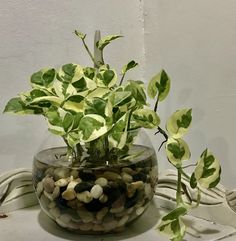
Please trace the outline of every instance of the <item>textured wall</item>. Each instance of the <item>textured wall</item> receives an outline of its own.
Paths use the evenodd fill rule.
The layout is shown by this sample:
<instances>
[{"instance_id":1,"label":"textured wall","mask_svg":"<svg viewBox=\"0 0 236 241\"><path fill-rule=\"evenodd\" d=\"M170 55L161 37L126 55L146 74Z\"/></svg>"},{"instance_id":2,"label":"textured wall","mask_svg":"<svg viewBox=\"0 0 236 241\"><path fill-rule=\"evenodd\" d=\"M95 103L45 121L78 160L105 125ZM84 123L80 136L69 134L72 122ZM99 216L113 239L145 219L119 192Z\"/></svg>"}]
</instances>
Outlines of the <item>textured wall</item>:
<instances>
[{"instance_id":1,"label":"textured wall","mask_svg":"<svg viewBox=\"0 0 236 241\"><path fill-rule=\"evenodd\" d=\"M77 62L85 65L90 63L80 42L71 34L75 28L79 28L90 36L89 44L92 45L92 37L95 29L101 29L103 34L119 34L126 35L123 39L113 43L113 48L108 48L105 56L115 67L119 68L130 59L134 59L140 63L139 70L129 75L147 80L161 68L165 68L173 80L171 94L167 101L161 105L159 111L165 120L176 108L193 107L194 122L187 139L192 150L192 158L195 160L207 145L223 162L223 183L231 187L236 185L234 179L236 170L234 148L234 142L236 114L235 110L236 98L235 64L236 54L235 44L236 40L236 2L232 0L223 1L219 0L182 0L178 1L170 0L140 0L119 1L113 0L89 1L73 0L63 1L49 0L45 1L27 0L0 0L0 32L1 36L0 55L1 86L0 91L0 110L4 108L6 101L17 93L28 89L27 80L31 73L45 66L57 66L69 62ZM43 138L46 125L42 119L34 117L18 117L7 115L0 115L0 156L1 162L0 171L22 166L30 166L33 154L37 149ZM160 154L160 167L170 167ZM156 146L160 141L153 138L153 142Z\"/></svg>"}]
</instances>

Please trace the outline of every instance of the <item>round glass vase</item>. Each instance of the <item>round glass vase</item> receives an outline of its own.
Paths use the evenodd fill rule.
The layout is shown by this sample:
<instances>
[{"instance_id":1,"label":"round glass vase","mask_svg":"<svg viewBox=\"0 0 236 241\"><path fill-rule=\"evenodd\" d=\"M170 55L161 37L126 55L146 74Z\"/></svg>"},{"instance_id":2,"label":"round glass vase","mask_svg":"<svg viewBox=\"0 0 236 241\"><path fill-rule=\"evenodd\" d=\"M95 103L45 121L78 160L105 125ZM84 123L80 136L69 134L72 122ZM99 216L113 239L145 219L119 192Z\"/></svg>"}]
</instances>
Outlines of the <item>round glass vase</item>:
<instances>
[{"instance_id":1,"label":"round glass vase","mask_svg":"<svg viewBox=\"0 0 236 241\"><path fill-rule=\"evenodd\" d=\"M59 137L51 137L46 140L38 153L34 156L33 173L33 184L42 210L61 227L83 234L99 234L117 232L123 231L126 225L140 217L146 209L153 197L158 178L157 158L148 135L141 129L135 138L134 142L129 148L128 152L119 159L112 156L107 160L99 160L99 154L96 160L90 161L88 153L79 161L71 160L71 156L67 156L67 147L66 147L54 141Z\"/></svg>"}]
</instances>

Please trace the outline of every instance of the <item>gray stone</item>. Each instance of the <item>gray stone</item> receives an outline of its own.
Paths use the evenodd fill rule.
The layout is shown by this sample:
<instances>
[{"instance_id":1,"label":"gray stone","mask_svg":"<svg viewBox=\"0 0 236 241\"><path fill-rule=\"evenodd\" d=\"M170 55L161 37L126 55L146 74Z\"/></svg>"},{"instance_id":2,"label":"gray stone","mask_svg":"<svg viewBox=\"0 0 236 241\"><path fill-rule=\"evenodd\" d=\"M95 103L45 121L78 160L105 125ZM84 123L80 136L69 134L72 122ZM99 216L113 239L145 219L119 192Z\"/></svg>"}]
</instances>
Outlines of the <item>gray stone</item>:
<instances>
[{"instance_id":1,"label":"gray stone","mask_svg":"<svg viewBox=\"0 0 236 241\"><path fill-rule=\"evenodd\" d=\"M94 217L92 213L87 211L86 209L80 209L78 210L77 211L77 212L79 216L82 220L84 223L89 223L93 221L94 219Z\"/></svg>"},{"instance_id":2,"label":"gray stone","mask_svg":"<svg viewBox=\"0 0 236 241\"><path fill-rule=\"evenodd\" d=\"M57 207L55 207L51 209L50 208L49 213L56 219L60 217L60 209Z\"/></svg>"},{"instance_id":3,"label":"gray stone","mask_svg":"<svg viewBox=\"0 0 236 241\"><path fill-rule=\"evenodd\" d=\"M125 172L122 172L121 175L122 178L125 183L131 183L133 180L132 176L129 174Z\"/></svg>"},{"instance_id":4,"label":"gray stone","mask_svg":"<svg viewBox=\"0 0 236 241\"><path fill-rule=\"evenodd\" d=\"M56 221L58 225L64 228L67 228L69 226L67 224L63 222L60 218L56 218Z\"/></svg>"},{"instance_id":5,"label":"gray stone","mask_svg":"<svg viewBox=\"0 0 236 241\"><path fill-rule=\"evenodd\" d=\"M109 210L108 207L106 207L102 208L98 213L97 211L96 218L98 220L102 220L104 218L108 211Z\"/></svg>"},{"instance_id":6,"label":"gray stone","mask_svg":"<svg viewBox=\"0 0 236 241\"><path fill-rule=\"evenodd\" d=\"M71 220L71 216L68 214L62 214L60 217L60 219L63 223L68 224Z\"/></svg>"},{"instance_id":7,"label":"gray stone","mask_svg":"<svg viewBox=\"0 0 236 241\"><path fill-rule=\"evenodd\" d=\"M43 191L43 183L41 182L40 181L37 185L36 190L38 197L40 197Z\"/></svg>"},{"instance_id":8,"label":"gray stone","mask_svg":"<svg viewBox=\"0 0 236 241\"><path fill-rule=\"evenodd\" d=\"M103 231L104 230L103 226L100 224L94 224L92 228L93 231L98 231L96 232Z\"/></svg>"},{"instance_id":9,"label":"gray stone","mask_svg":"<svg viewBox=\"0 0 236 241\"><path fill-rule=\"evenodd\" d=\"M49 201L53 201L54 199L52 195L52 193L49 193L44 190L43 194L45 194L43 195L49 199Z\"/></svg>"},{"instance_id":10,"label":"gray stone","mask_svg":"<svg viewBox=\"0 0 236 241\"><path fill-rule=\"evenodd\" d=\"M125 225L129 219L129 215L126 215L122 217L118 222L117 227L120 227Z\"/></svg>"},{"instance_id":11,"label":"gray stone","mask_svg":"<svg viewBox=\"0 0 236 241\"><path fill-rule=\"evenodd\" d=\"M88 231L92 229L93 227L93 223L83 223L79 224L79 229L83 231Z\"/></svg>"},{"instance_id":12,"label":"gray stone","mask_svg":"<svg viewBox=\"0 0 236 241\"><path fill-rule=\"evenodd\" d=\"M99 201L102 203L106 203L108 200L108 196L104 194L103 194L99 197Z\"/></svg>"},{"instance_id":13,"label":"gray stone","mask_svg":"<svg viewBox=\"0 0 236 241\"><path fill-rule=\"evenodd\" d=\"M69 177L70 175L69 169L63 168L58 168L54 169L54 174L53 172L54 178L55 180L59 180L60 179Z\"/></svg>"},{"instance_id":14,"label":"gray stone","mask_svg":"<svg viewBox=\"0 0 236 241\"><path fill-rule=\"evenodd\" d=\"M103 225L105 233L106 232L111 231L111 230L116 228L118 224L118 221L116 220L112 220L112 221L104 223Z\"/></svg>"},{"instance_id":15,"label":"gray stone","mask_svg":"<svg viewBox=\"0 0 236 241\"><path fill-rule=\"evenodd\" d=\"M57 186L55 186L55 187L52 194L52 198L55 199L58 197L59 197L60 193L60 188Z\"/></svg>"},{"instance_id":16,"label":"gray stone","mask_svg":"<svg viewBox=\"0 0 236 241\"><path fill-rule=\"evenodd\" d=\"M45 177L43 180L43 187L46 192L51 193L53 192L55 184L54 185L54 181L53 179L49 177Z\"/></svg>"},{"instance_id":17,"label":"gray stone","mask_svg":"<svg viewBox=\"0 0 236 241\"><path fill-rule=\"evenodd\" d=\"M98 178L95 182L95 184L97 184L101 186L102 187L106 186L108 183L107 179L103 177Z\"/></svg>"},{"instance_id":18,"label":"gray stone","mask_svg":"<svg viewBox=\"0 0 236 241\"><path fill-rule=\"evenodd\" d=\"M98 199L103 193L103 189L100 185L96 184L97 185L94 185L90 191L91 195L94 199Z\"/></svg>"},{"instance_id":19,"label":"gray stone","mask_svg":"<svg viewBox=\"0 0 236 241\"><path fill-rule=\"evenodd\" d=\"M145 208L143 205L142 207L138 207L136 210L137 217L138 216L140 215L144 212Z\"/></svg>"},{"instance_id":20,"label":"gray stone","mask_svg":"<svg viewBox=\"0 0 236 241\"><path fill-rule=\"evenodd\" d=\"M117 208L112 208L110 209L110 213L119 213L123 211L124 210L124 206L121 206Z\"/></svg>"},{"instance_id":21,"label":"gray stone","mask_svg":"<svg viewBox=\"0 0 236 241\"><path fill-rule=\"evenodd\" d=\"M121 179L121 176L118 174L114 172L108 171L107 171L103 173L103 177L107 179L108 180L112 181L116 181L117 179Z\"/></svg>"}]
</instances>

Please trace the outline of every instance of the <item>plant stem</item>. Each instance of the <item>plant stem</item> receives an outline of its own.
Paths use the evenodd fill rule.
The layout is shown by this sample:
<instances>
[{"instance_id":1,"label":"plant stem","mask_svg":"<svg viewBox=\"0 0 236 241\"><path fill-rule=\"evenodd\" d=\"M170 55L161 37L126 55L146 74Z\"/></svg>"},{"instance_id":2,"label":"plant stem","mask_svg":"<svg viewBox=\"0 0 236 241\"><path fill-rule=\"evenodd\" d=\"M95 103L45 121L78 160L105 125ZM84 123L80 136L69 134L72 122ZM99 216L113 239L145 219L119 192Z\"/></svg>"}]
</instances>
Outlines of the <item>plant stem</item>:
<instances>
[{"instance_id":1,"label":"plant stem","mask_svg":"<svg viewBox=\"0 0 236 241\"><path fill-rule=\"evenodd\" d=\"M101 38L101 34L100 30L96 30L95 32L94 39L94 66L95 68L99 68L100 66L104 64L103 53L103 51L97 48L97 43Z\"/></svg>"},{"instance_id":2,"label":"plant stem","mask_svg":"<svg viewBox=\"0 0 236 241\"><path fill-rule=\"evenodd\" d=\"M181 179L182 169L183 168L179 167L177 169L178 176L177 181L177 187L176 198L177 206L178 206L182 203L181 188Z\"/></svg>"},{"instance_id":3,"label":"plant stem","mask_svg":"<svg viewBox=\"0 0 236 241\"><path fill-rule=\"evenodd\" d=\"M119 85L122 85L124 78L126 73L124 73L121 78Z\"/></svg>"},{"instance_id":4,"label":"plant stem","mask_svg":"<svg viewBox=\"0 0 236 241\"><path fill-rule=\"evenodd\" d=\"M86 50L94 64L95 66L96 64L95 59L88 47L84 39L82 39L83 44Z\"/></svg>"},{"instance_id":5,"label":"plant stem","mask_svg":"<svg viewBox=\"0 0 236 241\"><path fill-rule=\"evenodd\" d=\"M156 112L158 107L159 98L159 94L158 96L154 107L154 111Z\"/></svg>"}]
</instances>

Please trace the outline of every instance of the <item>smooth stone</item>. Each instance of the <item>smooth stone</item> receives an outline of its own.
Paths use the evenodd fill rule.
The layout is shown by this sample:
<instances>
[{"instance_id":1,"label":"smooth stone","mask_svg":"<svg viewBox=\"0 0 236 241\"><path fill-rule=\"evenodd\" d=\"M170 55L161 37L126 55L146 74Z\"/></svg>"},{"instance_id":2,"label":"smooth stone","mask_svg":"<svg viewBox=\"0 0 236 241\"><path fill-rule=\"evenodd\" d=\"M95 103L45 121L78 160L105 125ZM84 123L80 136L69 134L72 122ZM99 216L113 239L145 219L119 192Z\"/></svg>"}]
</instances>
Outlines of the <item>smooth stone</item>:
<instances>
[{"instance_id":1,"label":"smooth stone","mask_svg":"<svg viewBox=\"0 0 236 241\"><path fill-rule=\"evenodd\" d=\"M42 194L43 190L43 182L38 182L36 189L36 191L39 198L41 194Z\"/></svg>"},{"instance_id":2,"label":"smooth stone","mask_svg":"<svg viewBox=\"0 0 236 241\"><path fill-rule=\"evenodd\" d=\"M84 181L95 181L96 179L95 173L94 175L93 172L86 170L80 170L79 173L79 178L80 178Z\"/></svg>"},{"instance_id":3,"label":"smooth stone","mask_svg":"<svg viewBox=\"0 0 236 241\"><path fill-rule=\"evenodd\" d=\"M122 171L121 176L124 182L129 183L131 183L133 181L133 177L129 174L125 172L123 172Z\"/></svg>"},{"instance_id":4,"label":"smooth stone","mask_svg":"<svg viewBox=\"0 0 236 241\"><path fill-rule=\"evenodd\" d=\"M100 185L96 184L97 185L94 185L90 191L91 195L94 199L98 199L103 193L103 189Z\"/></svg>"},{"instance_id":5,"label":"smooth stone","mask_svg":"<svg viewBox=\"0 0 236 241\"><path fill-rule=\"evenodd\" d=\"M106 186L108 183L107 179L103 177L98 178L95 182L95 184L97 184L101 186L102 187Z\"/></svg>"},{"instance_id":6,"label":"smooth stone","mask_svg":"<svg viewBox=\"0 0 236 241\"><path fill-rule=\"evenodd\" d=\"M134 210L134 207L129 207L131 208L126 209L127 214L131 214Z\"/></svg>"},{"instance_id":7,"label":"smooth stone","mask_svg":"<svg viewBox=\"0 0 236 241\"><path fill-rule=\"evenodd\" d=\"M114 202L113 202L111 207L114 208L118 208L122 206L124 206L125 201L125 197L126 196L122 195Z\"/></svg>"},{"instance_id":8,"label":"smooth stone","mask_svg":"<svg viewBox=\"0 0 236 241\"><path fill-rule=\"evenodd\" d=\"M117 187L116 187L107 186L103 188L104 195L105 194L106 194L108 198L107 205L112 205L112 203L116 201L122 194L119 188Z\"/></svg>"},{"instance_id":9,"label":"smooth stone","mask_svg":"<svg viewBox=\"0 0 236 241\"><path fill-rule=\"evenodd\" d=\"M79 174L79 172L77 170L73 169L70 174L72 176L73 176L74 179L78 178Z\"/></svg>"},{"instance_id":10,"label":"smooth stone","mask_svg":"<svg viewBox=\"0 0 236 241\"><path fill-rule=\"evenodd\" d=\"M64 228L67 228L69 226L67 224L63 222L60 218L56 218L56 221L58 225Z\"/></svg>"},{"instance_id":11,"label":"smooth stone","mask_svg":"<svg viewBox=\"0 0 236 241\"><path fill-rule=\"evenodd\" d=\"M119 213L123 211L124 210L124 206L123 206L116 208L112 208L110 209L110 213Z\"/></svg>"},{"instance_id":12,"label":"smooth stone","mask_svg":"<svg viewBox=\"0 0 236 241\"><path fill-rule=\"evenodd\" d=\"M99 201L102 203L106 203L108 200L108 196L104 194L103 194L99 197Z\"/></svg>"},{"instance_id":13,"label":"smooth stone","mask_svg":"<svg viewBox=\"0 0 236 241\"><path fill-rule=\"evenodd\" d=\"M60 209L57 207L55 207L51 209L50 208L49 213L56 219L60 217Z\"/></svg>"},{"instance_id":14,"label":"smooth stone","mask_svg":"<svg viewBox=\"0 0 236 241\"><path fill-rule=\"evenodd\" d=\"M59 180L55 182L55 185L59 187L64 187L68 185L68 182L69 184L68 178L63 178L59 179Z\"/></svg>"},{"instance_id":15,"label":"smooth stone","mask_svg":"<svg viewBox=\"0 0 236 241\"><path fill-rule=\"evenodd\" d=\"M56 181L60 179L69 177L70 174L69 169L63 168L58 168L54 169L54 174L53 172L54 178Z\"/></svg>"},{"instance_id":16,"label":"smooth stone","mask_svg":"<svg viewBox=\"0 0 236 241\"><path fill-rule=\"evenodd\" d=\"M55 186L55 187L52 194L52 198L55 199L58 197L59 197L60 193L60 188L57 186Z\"/></svg>"},{"instance_id":17,"label":"smooth stone","mask_svg":"<svg viewBox=\"0 0 236 241\"><path fill-rule=\"evenodd\" d=\"M113 214L116 215L114 216L120 218L126 215L127 213L126 209L125 209L121 212Z\"/></svg>"},{"instance_id":18,"label":"smooth stone","mask_svg":"<svg viewBox=\"0 0 236 241\"><path fill-rule=\"evenodd\" d=\"M76 195L78 200L85 203L88 203L92 201L93 197L92 197L90 192L88 191L83 191L85 192L77 193L77 195Z\"/></svg>"},{"instance_id":19,"label":"smooth stone","mask_svg":"<svg viewBox=\"0 0 236 241\"><path fill-rule=\"evenodd\" d=\"M75 186L80 182L74 180L70 181L67 187L67 189L74 189L75 187Z\"/></svg>"},{"instance_id":20,"label":"smooth stone","mask_svg":"<svg viewBox=\"0 0 236 241\"><path fill-rule=\"evenodd\" d=\"M135 204L135 208L138 208L144 205L145 201L145 199L143 199L139 201Z\"/></svg>"},{"instance_id":21,"label":"smooth stone","mask_svg":"<svg viewBox=\"0 0 236 241\"><path fill-rule=\"evenodd\" d=\"M132 207L137 203L138 199L138 192L136 191L134 195L130 198L127 198L125 204L125 208L129 208Z\"/></svg>"},{"instance_id":22,"label":"smooth stone","mask_svg":"<svg viewBox=\"0 0 236 241\"><path fill-rule=\"evenodd\" d=\"M49 203L48 206L49 209L56 207L56 203L57 202L53 201Z\"/></svg>"},{"instance_id":23,"label":"smooth stone","mask_svg":"<svg viewBox=\"0 0 236 241\"><path fill-rule=\"evenodd\" d=\"M63 198L60 196L59 197L55 199L55 203L56 202L58 207L61 209L67 209L68 208L67 203L67 201Z\"/></svg>"},{"instance_id":24,"label":"smooth stone","mask_svg":"<svg viewBox=\"0 0 236 241\"><path fill-rule=\"evenodd\" d=\"M81 193L85 191L90 191L93 186L93 184L89 182L83 182L83 181L79 183L74 187L75 192L77 193Z\"/></svg>"},{"instance_id":25,"label":"smooth stone","mask_svg":"<svg viewBox=\"0 0 236 241\"><path fill-rule=\"evenodd\" d=\"M45 195L41 195L40 200L40 202L43 207L47 207L49 205L50 201Z\"/></svg>"},{"instance_id":26,"label":"smooth stone","mask_svg":"<svg viewBox=\"0 0 236 241\"><path fill-rule=\"evenodd\" d=\"M67 204L70 208L75 209L77 209L78 205L77 207L77 202L79 202L75 199L68 201Z\"/></svg>"},{"instance_id":27,"label":"smooth stone","mask_svg":"<svg viewBox=\"0 0 236 241\"><path fill-rule=\"evenodd\" d=\"M122 167L122 172L124 172L130 174L131 176L135 174L135 172L132 168L124 167L123 169Z\"/></svg>"},{"instance_id":28,"label":"smooth stone","mask_svg":"<svg viewBox=\"0 0 236 241\"><path fill-rule=\"evenodd\" d=\"M104 230L103 226L100 224L94 224L92 228L93 231L98 231L96 232L103 231Z\"/></svg>"},{"instance_id":29,"label":"smooth stone","mask_svg":"<svg viewBox=\"0 0 236 241\"><path fill-rule=\"evenodd\" d=\"M143 207L138 207L136 210L136 214L139 216L140 215L144 212L145 208L146 207L141 206Z\"/></svg>"},{"instance_id":30,"label":"smooth stone","mask_svg":"<svg viewBox=\"0 0 236 241\"><path fill-rule=\"evenodd\" d=\"M104 230L106 232L111 231L111 230L116 228L118 224L118 221L114 220L111 221L103 224Z\"/></svg>"},{"instance_id":31,"label":"smooth stone","mask_svg":"<svg viewBox=\"0 0 236 241\"><path fill-rule=\"evenodd\" d=\"M55 200L54 199L51 193L47 193L44 189L43 193L45 197L46 197L51 201Z\"/></svg>"},{"instance_id":32,"label":"smooth stone","mask_svg":"<svg viewBox=\"0 0 236 241\"><path fill-rule=\"evenodd\" d=\"M67 189L62 193L62 197L66 200L69 201L75 199L76 198L76 194L74 190L75 189L73 189L69 188L71 189Z\"/></svg>"},{"instance_id":33,"label":"smooth stone","mask_svg":"<svg viewBox=\"0 0 236 241\"><path fill-rule=\"evenodd\" d=\"M54 169L55 168L51 167L49 168L45 171L45 175L49 176L53 176L54 174Z\"/></svg>"},{"instance_id":34,"label":"smooth stone","mask_svg":"<svg viewBox=\"0 0 236 241\"><path fill-rule=\"evenodd\" d=\"M131 185L136 189L140 189L144 188L144 184L143 181L135 181L137 182L132 182Z\"/></svg>"},{"instance_id":35,"label":"smooth stone","mask_svg":"<svg viewBox=\"0 0 236 241\"><path fill-rule=\"evenodd\" d=\"M93 221L94 219L94 217L92 213L87 211L88 210L83 209L85 210L81 209L83 210L77 210L77 212L79 216L82 220L84 223L89 223Z\"/></svg>"},{"instance_id":36,"label":"smooth stone","mask_svg":"<svg viewBox=\"0 0 236 241\"><path fill-rule=\"evenodd\" d=\"M122 217L118 222L117 227L120 227L125 225L129 219L129 215L126 215Z\"/></svg>"},{"instance_id":37,"label":"smooth stone","mask_svg":"<svg viewBox=\"0 0 236 241\"><path fill-rule=\"evenodd\" d=\"M106 207L102 208L98 213L97 211L96 218L98 220L102 220L105 216L107 213L109 209Z\"/></svg>"},{"instance_id":38,"label":"smooth stone","mask_svg":"<svg viewBox=\"0 0 236 241\"><path fill-rule=\"evenodd\" d=\"M132 196L135 194L136 190L134 187L134 185L133 187L130 183L128 186L127 184L127 193L126 194L128 198L134 197Z\"/></svg>"},{"instance_id":39,"label":"smooth stone","mask_svg":"<svg viewBox=\"0 0 236 241\"><path fill-rule=\"evenodd\" d=\"M71 216L68 214L62 214L60 217L60 219L63 223L68 224L71 220Z\"/></svg>"},{"instance_id":40,"label":"smooth stone","mask_svg":"<svg viewBox=\"0 0 236 241\"><path fill-rule=\"evenodd\" d=\"M121 176L118 174L114 172L108 171L107 171L103 173L103 177L107 179L107 180L116 181L117 179L121 179Z\"/></svg>"},{"instance_id":41,"label":"smooth stone","mask_svg":"<svg viewBox=\"0 0 236 241\"><path fill-rule=\"evenodd\" d=\"M54 185L54 181L53 179L49 177L45 177L43 180L43 187L46 192L51 193L53 192L55 184Z\"/></svg>"},{"instance_id":42,"label":"smooth stone","mask_svg":"<svg viewBox=\"0 0 236 241\"><path fill-rule=\"evenodd\" d=\"M93 199L92 201L86 204L85 203L85 207L88 211L93 212L97 212L101 210L104 206L104 204L103 204L97 199Z\"/></svg>"},{"instance_id":43,"label":"smooth stone","mask_svg":"<svg viewBox=\"0 0 236 241\"><path fill-rule=\"evenodd\" d=\"M93 223L83 223L79 224L79 229L83 231L88 231L92 229L93 227Z\"/></svg>"}]
</instances>

